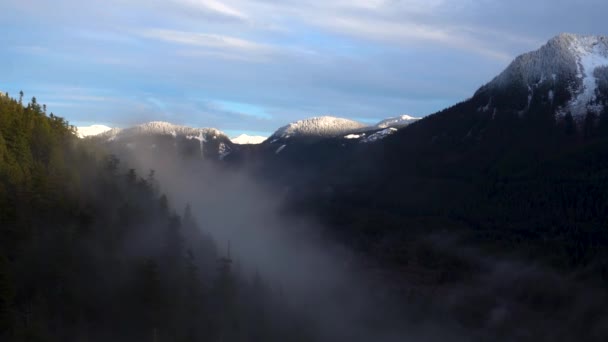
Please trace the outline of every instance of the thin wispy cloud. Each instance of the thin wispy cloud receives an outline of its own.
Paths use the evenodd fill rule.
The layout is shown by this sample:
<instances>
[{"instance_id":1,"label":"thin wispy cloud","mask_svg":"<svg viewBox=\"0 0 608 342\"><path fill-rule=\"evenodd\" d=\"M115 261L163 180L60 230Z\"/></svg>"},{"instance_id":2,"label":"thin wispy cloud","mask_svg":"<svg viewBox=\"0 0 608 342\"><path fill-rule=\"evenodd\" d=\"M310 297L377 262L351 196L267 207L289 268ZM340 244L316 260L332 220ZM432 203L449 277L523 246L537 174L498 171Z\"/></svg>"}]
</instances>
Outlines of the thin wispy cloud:
<instances>
[{"instance_id":1,"label":"thin wispy cloud","mask_svg":"<svg viewBox=\"0 0 608 342\"><path fill-rule=\"evenodd\" d=\"M235 8L228 5L224 2L213 0L173 0L174 3L179 6L183 6L188 9L191 10L206 12L210 12L221 15L240 19L244 20L247 19L247 15Z\"/></svg>"},{"instance_id":2,"label":"thin wispy cloud","mask_svg":"<svg viewBox=\"0 0 608 342\"><path fill-rule=\"evenodd\" d=\"M226 61L241 62L254 63L267 61L267 58L264 56L256 55L248 54L250 55L245 55L241 53L233 52L212 51L201 49L195 50L175 50L175 56L180 57L191 59L199 60L203 59L211 61Z\"/></svg>"},{"instance_id":3,"label":"thin wispy cloud","mask_svg":"<svg viewBox=\"0 0 608 342\"><path fill-rule=\"evenodd\" d=\"M407 46L411 44L435 44L444 46L447 48L457 48L461 49L484 56L497 59L501 61L508 61L512 59L513 55L507 52L497 49L495 50L480 41L457 29L453 28L444 28L413 23L403 22L399 23L393 22L385 22L381 20L342 17L331 20L325 20L319 24L327 27L338 32L376 41L385 42L403 46Z\"/></svg>"},{"instance_id":4,"label":"thin wispy cloud","mask_svg":"<svg viewBox=\"0 0 608 342\"><path fill-rule=\"evenodd\" d=\"M243 39L224 35L213 34L193 32L188 32L164 29L145 29L138 32L144 38L155 39L167 42L189 45L207 47L212 48L231 49L250 51L262 51L269 50L269 47L267 46Z\"/></svg>"},{"instance_id":5,"label":"thin wispy cloud","mask_svg":"<svg viewBox=\"0 0 608 342\"><path fill-rule=\"evenodd\" d=\"M208 58L214 59L217 62L223 60L247 62L259 62L268 61L271 54L278 52L280 49L266 44L262 44L232 36L194 32L189 32L154 28L142 30L136 33L141 37L173 44L181 46L174 51L174 56L178 57L195 58L199 59Z\"/></svg>"}]
</instances>

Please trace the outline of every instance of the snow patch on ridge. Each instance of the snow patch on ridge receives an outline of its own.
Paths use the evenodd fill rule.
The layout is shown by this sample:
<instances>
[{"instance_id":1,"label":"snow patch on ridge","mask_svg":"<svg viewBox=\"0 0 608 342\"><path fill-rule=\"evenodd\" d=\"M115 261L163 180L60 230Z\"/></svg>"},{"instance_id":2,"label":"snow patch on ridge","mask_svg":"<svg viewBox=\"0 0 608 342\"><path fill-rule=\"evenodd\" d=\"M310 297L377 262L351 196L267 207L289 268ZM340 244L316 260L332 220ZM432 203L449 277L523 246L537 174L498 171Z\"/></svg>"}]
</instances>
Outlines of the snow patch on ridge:
<instances>
[{"instance_id":1,"label":"snow patch on ridge","mask_svg":"<svg viewBox=\"0 0 608 342\"><path fill-rule=\"evenodd\" d=\"M275 154L279 154L280 153L284 150L287 145L283 144L285 145L281 145L275 152Z\"/></svg>"},{"instance_id":2,"label":"snow patch on ridge","mask_svg":"<svg viewBox=\"0 0 608 342\"><path fill-rule=\"evenodd\" d=\"M231 151L229 147L223 143L220 143L219 146L219 159L222 160L231 153Z\"/></svg>"},{"instance_id":3,"label":"snow patch on ridge","mask_svg":"<svg viewBox=\"0 0 608 342\"><path fill-rule=\"evenodd\" d=\"M578 77L582 79L582 88L578 94L571 100L568 106L573 115L585 115L588 109L597 113L602 109L601 105L593 105L596 98L595 92L598 86L596 77L594 75L594 71L599 67L608 66L608 47L606 43L602 41L597 37L589 36L579 37L573 42L570 48L573 53L577 56Z\"/></svg>"},{"instance_id":4,"label":"snow patch on ridge","mask_svg":"<svg viewBox=\"0 0 608 342\"><path fill-rule=\"evenodd\" d=\"M187 139L192 140L192 139L200 141L199 142L200 148L200 152L201 158L205 159L204 158L204 143L208 142L207 141L203 134L203 132L201 129L198 136L194 136L192 135L186 136Z\"/></svg>"},{"instance_id":5,"label":"snow patch on ridge","mask_svg":"<svg viewBox=\"0 0 608 342\"><path fill-rule=\"evenodd\" d=\"M377 141L385 138L394 133L398 131L398 129L393 127L389 127L389 128L384 129L375 133L370 135L361 141L363 143L368 143Z\"/></svg>"}]
</instances>

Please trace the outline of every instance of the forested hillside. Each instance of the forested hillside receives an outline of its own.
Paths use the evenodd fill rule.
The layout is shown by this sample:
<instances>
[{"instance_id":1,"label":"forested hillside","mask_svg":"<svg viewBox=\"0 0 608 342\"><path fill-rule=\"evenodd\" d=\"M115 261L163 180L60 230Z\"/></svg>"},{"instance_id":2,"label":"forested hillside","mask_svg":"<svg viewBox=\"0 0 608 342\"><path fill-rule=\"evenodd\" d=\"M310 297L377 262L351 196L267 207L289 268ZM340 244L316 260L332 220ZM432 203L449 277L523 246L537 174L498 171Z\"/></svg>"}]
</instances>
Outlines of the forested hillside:
<instances>
[{"instance_id":1,"label":"forested hillside","mask_svg":"<svg viewBox=\"0 0 608 342\"><path fill-rule=\"evenodd\" d=\"M78 139L68 121L47 112L34 98L24 106L21 93L18 100L0 95L0 341L202 341L215 340L280 341L313 340L303 322L284 305L284 298L259 276L242 274L233 264L229 249L218 247L204 231L204 223L196 223L188 206L178 215L160 190L153 171L143 177L115 158Z\"/></svg>"},{"instance_id":2,"label":"forested hillside","mask_svg":"<svg viewBox=\"0 0 608 342\"><path fill-rule=\"evenodd\" d=\"M511 110L498 111L495 115L477 110L488 101L475 97L412 124L377 144L345 146L340 140L328 140L313 144L290 144L279 157L271 152L256 158L266 158L259 173L272 181L291 186L290 197L294 211L308 210L325 219L342 240L355 240L350 243L398 257L410 253L408 245L416 236L426 236L440 232L454 234L472 245L506 253L529 256L563 270L585 270L589 276L608 279L608 255L601 246L607 241L608 203L608 129L608 108L597 114L589 112L583 121L575 122L571 115L556 119L551 108L544 108L539 104L535 110L523 115Z\"/></svg>"}]
</instances>

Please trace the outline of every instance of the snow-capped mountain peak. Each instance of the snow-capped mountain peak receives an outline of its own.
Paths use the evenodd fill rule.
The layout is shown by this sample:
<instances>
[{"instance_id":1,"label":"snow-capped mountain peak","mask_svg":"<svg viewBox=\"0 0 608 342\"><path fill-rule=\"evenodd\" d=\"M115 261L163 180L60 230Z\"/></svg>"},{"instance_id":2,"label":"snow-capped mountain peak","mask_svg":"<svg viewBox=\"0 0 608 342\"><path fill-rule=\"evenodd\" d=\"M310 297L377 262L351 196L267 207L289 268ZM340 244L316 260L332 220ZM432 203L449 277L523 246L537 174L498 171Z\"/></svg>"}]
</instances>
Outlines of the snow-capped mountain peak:
<instances>
[{"instance_id":1,"label":"snow-capped mountain peak","mask_svg":"<svg viewBox=\"0 0 608 342\"><path fill-rule=\"evenodd\" d=\"M76 128L78 136L81 138L98 135L111 130L113 128L103 125L92 125L90 126L81 126Z\"/></svg>"},{"instance_id":2,"label":"snow-capped mountain peak","mask_svg":"<svg viewBox=\"0 0 608 342\"><path fill-rule=\"evenodd\" d=\"M263 142L267 139L267 137L259 136L251 136L246 134L242 134L230 140L235 144L259 144Z\"/></svg>"},{"instance_id":3,"label":"snow-capped mountain peak","mask_svg":"<svg viewBox=\"0 0 608 342\"><path fill-rule=\"evenodd\" d=\"M519 56L498 76L491 82L479 90L476 94L488 94L488 103L479 110L493 112L495 103L506 96L514 97L518 94L525 94L523 99L518 98L514 101L519 108L513 108L523 113L528 111L533 103L548 103L555 108L555 114L562 115L569 111L574 117L582 117L588 112L600 112L608 94L599 94L598 81L608 82L608 36L591 36L564 33L554 37L539 49Z\"/></svg>"},{"instance_id":4,"label":"snow-capped mountain peak","mask_svg":"<svg viewBox=\"0 0 608 342\"><path fill-rule=\"evenodd\" d=\"M294 122L280 128L268 139L272 142L281 139L286 139L292 137L333 137L341 135L367 127L364 124L348 119L329 116L320 116Z\"/></svg>"}]
</instances>

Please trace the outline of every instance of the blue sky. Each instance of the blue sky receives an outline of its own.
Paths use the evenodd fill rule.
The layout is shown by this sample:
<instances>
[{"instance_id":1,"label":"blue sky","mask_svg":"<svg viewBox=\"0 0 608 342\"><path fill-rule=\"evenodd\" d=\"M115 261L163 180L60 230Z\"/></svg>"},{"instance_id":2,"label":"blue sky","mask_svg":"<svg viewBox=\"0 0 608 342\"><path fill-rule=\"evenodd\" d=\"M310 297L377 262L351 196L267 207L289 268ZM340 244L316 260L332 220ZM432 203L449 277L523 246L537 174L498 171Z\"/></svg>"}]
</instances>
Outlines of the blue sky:
<instances>
[{"instance_id":1,"label":"blue sky","mask_svg":"<svg viewBox=\"0 0 608 342\"><path fill-rule=\"evenodd\" d=\"M280 0L116 0L94 1L70 0L2 0L0 6L0 90L16 95L22 89L28 98L34 95L52 111L77 125L100 124L121 127L152 120L159 120L200 127L216 127L231 134L248 133L268 134L288 122L317 115L330 115L371 121L402 114L424 116L467 98L479 87L500 72L518 54L535 49L557 33L607 34L604 15L608 12L608 1L491 0L312 0L308 1Z\"/></svg>"}]
</instances>

